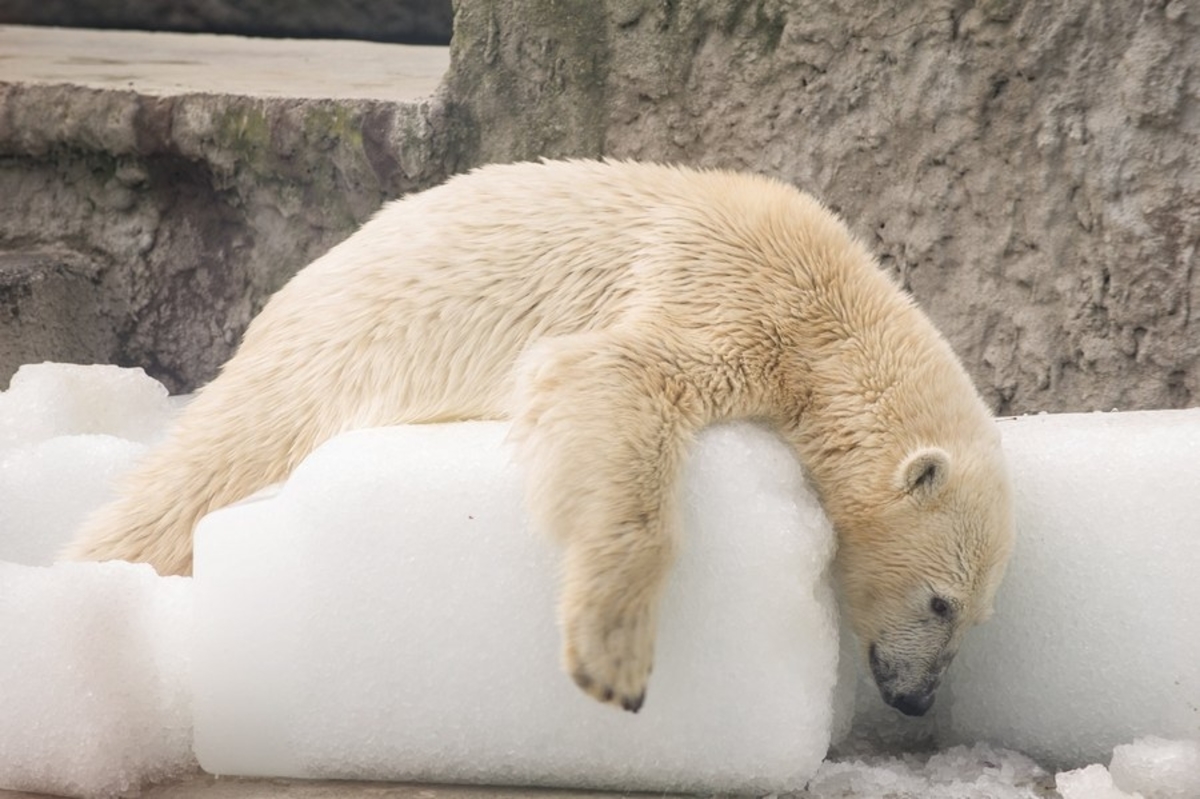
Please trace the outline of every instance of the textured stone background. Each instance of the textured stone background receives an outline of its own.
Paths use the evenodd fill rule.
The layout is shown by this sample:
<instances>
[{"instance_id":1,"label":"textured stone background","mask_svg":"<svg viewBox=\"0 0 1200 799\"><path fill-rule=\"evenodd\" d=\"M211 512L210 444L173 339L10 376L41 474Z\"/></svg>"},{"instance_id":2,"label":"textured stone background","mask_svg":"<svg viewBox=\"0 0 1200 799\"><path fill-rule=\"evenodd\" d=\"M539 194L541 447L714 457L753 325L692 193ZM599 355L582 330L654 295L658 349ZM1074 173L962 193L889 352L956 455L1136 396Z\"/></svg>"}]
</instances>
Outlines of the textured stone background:
<instances>
[{"instance_id":1,"label":"textured stone background","mask_svg":"<svg viewBox=\"0 0 1200 799\"><path fill-rule=\"evenodd\" d=\"M806 0L462 0L457 7L451 69L440 97L415 115L387 104L182 99L161 110L150 97L108 95L85 113L80 92L0 85L0 196L20 198L5 215L0 245L21 246L19 263L0 261L0 307L40 307L90 281L112 290L87 311L103 320L105 302L134 309L115 330L123 362L143 362L178 390L210 378L265 295L308 259L351 230L382 200L475 164L541 156L608 155L730 167L776 175L815 193L843 214L945 331L993 407L1000 413L1191 406L1200 402L1200 269L1200 10L1194 2L939 0L908 4ZM5 292L5 271L40 270L40 283Z\"/></svg>"},{"instance_id":2,"label":"textured stone background","mask_svg":"<svg viewBox=\"0 0 1200 799\"><path fill-rule=\"evenodd\" d=\"M733 167L777 175L817 194L842 213L943 329L998 412L1185 407L1200 401L1200 282L1200 7L1188 2L936 2L661 2L621 0L586 5L524 0L482 0L461 5L455 34L452 91L475 116L477 161L546 155L611 155Z\"/></svg>"}]
</instances>

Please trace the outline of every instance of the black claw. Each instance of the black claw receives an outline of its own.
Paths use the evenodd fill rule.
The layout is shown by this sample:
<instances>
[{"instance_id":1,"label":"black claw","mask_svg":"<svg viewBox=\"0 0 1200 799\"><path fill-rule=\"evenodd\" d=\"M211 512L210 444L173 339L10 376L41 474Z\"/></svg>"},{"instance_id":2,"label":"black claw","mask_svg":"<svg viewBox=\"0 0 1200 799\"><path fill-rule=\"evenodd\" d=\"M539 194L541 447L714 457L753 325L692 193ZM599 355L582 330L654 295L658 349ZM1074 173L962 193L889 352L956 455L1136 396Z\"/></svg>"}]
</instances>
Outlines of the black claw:
<instances>
[{"instance_id":1,"label":"black claw","mask_svg":"<svg viewBox=\"0 0 1200 799\"><path fill-rule=\"evenodd\" d=\"M640 710L644 702L645 696L644 692L633 698L624 698L622 701L623 708L629 712L636 713Z\"/></svg>"},{"instance_id":2,"label":"black claw","mask_svg":"<svg viewBox=\"0 0 1200 799\"><path fill-rule=\"evenodd\" d=\"M607 703L611 701L614 697L614 691L610 688L605 688L602 694L602 701Z\"/></svg>"}]
</instances>

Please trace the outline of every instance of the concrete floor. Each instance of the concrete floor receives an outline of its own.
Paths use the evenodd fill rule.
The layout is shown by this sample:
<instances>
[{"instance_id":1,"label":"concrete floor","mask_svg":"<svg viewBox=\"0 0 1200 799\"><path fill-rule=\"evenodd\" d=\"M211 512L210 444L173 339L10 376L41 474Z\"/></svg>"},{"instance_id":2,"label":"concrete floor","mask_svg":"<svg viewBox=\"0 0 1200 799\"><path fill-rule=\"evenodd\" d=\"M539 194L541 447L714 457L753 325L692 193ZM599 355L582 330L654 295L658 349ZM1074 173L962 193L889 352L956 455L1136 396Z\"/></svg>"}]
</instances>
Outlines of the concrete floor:
<instances>
[{"instance_id":1,"label":"concrete floor","mask_svg":"<svg viewBox=\"0 0 1200 799\"><path fill-rule=\"evenodd\" d=\"M149 788L140 793L140 799L481 799L493 797L497 799L617 799L621 797L654 797L658 799L671 799L667 794L625 794L526 788L503 788L480 786L442 786L350 781L309 781L282 779L219 778L197 773L181 780ZM0 799L45 799L45 795L14 791L0 790Z\"/></svg>"}]
</instances>

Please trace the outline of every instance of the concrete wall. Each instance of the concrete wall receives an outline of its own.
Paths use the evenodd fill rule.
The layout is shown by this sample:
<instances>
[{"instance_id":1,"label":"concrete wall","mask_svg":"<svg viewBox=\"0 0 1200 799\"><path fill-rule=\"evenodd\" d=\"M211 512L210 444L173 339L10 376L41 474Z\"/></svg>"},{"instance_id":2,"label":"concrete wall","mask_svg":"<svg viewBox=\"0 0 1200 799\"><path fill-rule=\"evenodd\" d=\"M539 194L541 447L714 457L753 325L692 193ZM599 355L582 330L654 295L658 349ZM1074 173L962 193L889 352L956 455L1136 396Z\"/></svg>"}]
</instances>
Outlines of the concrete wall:
<instances>
[{"instance_id":1,"label":"concrete wall","mask_svg":"<svg viewBox=\"0 0 1200 799\"><path fill-rule=\"evenodd\" d=\"M837 3L830 0L559 3L549 0L471 0L458 9L451 88L478 132L473 158L478 162L544 155L607 155L733 167L779 176L819 195L843 215L943 328L994 407L1001 412L1178 407L1200 403L1200 94L1200 10L1185 1L1024 3L1017 0Z\"/></svg>"}]
</instances>

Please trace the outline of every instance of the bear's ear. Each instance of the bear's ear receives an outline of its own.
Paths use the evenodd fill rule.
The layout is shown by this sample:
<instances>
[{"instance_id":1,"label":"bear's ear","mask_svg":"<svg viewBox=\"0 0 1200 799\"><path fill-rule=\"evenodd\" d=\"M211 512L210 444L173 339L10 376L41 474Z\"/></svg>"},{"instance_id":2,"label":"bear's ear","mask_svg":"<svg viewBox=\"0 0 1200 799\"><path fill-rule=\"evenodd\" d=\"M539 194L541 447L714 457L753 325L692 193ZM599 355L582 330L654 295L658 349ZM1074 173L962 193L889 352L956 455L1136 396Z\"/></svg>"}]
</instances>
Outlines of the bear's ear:
<instances>
[{"instance_id":1,"label":"bear's ear","mask_svg":"<svg viewBox=\"0 0 1200 799\"><path fill-rule=\"evenodd\" d=\"M900 466L897 477L898 487L901 491L919 501L926 501L936 496L948 481L951 466L949 455L944 450L934 447L925 447L910 453Z\"/></svg>"}]
</instances>

